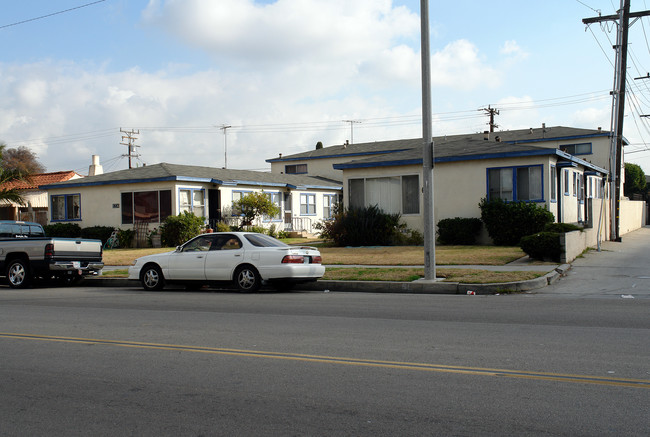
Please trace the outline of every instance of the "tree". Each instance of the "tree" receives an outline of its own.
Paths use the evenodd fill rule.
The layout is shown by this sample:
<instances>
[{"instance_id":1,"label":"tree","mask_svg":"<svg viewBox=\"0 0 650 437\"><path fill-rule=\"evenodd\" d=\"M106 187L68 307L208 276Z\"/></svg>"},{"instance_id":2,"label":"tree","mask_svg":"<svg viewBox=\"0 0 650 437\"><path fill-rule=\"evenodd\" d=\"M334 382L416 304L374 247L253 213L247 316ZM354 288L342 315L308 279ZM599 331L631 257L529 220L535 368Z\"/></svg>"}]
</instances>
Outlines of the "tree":
<instances>
[{"instance_id":1,"label":"tree","mask_svg":"<svg viewBox=\"0 0 650 437\"><path fill-rule=\"evenodd\" d=\"M10 183L24 178L23 174L19 171L14 169L6 169L2 163L3 156L5 152L6 144L0 144L0 200L11 201L23 206L25 202L19 191L10 184Z\"/></svg>"},{"instance_id":2,"label":"tree","mask_svg":"<svg viewBox=\"0 0 650 437\"><path fill-rule=\"evenodd\" d=\"M25 146L20 146L16 148L7 149L5 144L3 146L1 156L0 166L4 169L9 170L14 170L24 174L42 173L45 172L45 167L39 162L35 153Z\"/></svg>"},{"instance_id":3,"label":"tree","mask_svg":"<svg viewBox=\"0 0 650 437\"><path fill-rule=\"evenodd\" d=\"M630 163L625 163L625 171L624 194L625 196L629 197L633 194L640 194L645 195L646 191L646 180L645 175L643 171L639 165Z\"/></svg>"},{"instance_id":4,"label":"tree","mask_svg":"<svg viewBox=\"0 0 650 437\"><path fill-rule=\"evenodd\" d=\"M268 195L262 191L263 192L252 192L245 195L233 203L233 213L237 212L243 215L242 226L250 226L258 216L267 216L272 217L278 215L280 212L280 208L272 202Z\"/></svg>"}]
</instances>

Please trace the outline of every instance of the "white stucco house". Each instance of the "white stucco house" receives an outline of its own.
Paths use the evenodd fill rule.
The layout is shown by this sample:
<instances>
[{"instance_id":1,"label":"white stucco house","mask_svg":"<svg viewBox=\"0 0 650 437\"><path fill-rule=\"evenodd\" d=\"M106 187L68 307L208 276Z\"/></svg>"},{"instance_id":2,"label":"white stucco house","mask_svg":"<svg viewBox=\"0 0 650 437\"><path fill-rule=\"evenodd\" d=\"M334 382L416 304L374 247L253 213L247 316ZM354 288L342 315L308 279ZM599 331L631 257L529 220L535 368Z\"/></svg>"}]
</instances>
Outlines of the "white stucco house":
<instances>
[{"instance_id":1,"label":"white stucco house","mask_svg":"<svg viewBox=\"0 0 650 437\"><path fill-rule=\"evenodd\" d=\"M338 200L342 187L340 182L304 175L285 175L251 171L161 163L152 165L89 176L82 179L49 184L39 187L48 191L50 208L49 223L73 222L82 227L105 226L126 229L132 229L139 224L144 224L150 231L162 223L166 217L188 211L206 219L206 225L212 226L219 221L234 223L240 218L232 211L232 203L247 193L262 190L282 210L278 216L261 219L257 224L266 227L276 225L276 230L314 232L313 226L322 219L331 216L333 206Z\"/></svg>"},{"instance_id":2,"label":"white stucco house","mask_svg":"<svg viewBox=\"0 0 650 437\"><path fill-rule=\"evenodd\" d=\"M599 227L600 237L609 235L609 168L611 133L600 129L583 129L555 126L541 128L450 136L434 138L434 213L436 222L444 218L463 217L480 217L479 203L481 199L498 197L507 200L534 202L544 206L553 213L557 222L578 223L590 227ZM377 205L386 212L399 213L410 228L421 230L423 225L422 152L422 139L408 139L369 143L349 144L320 148L297 154L268 159L274 173L317 175L343 181L344 207ZM624 200L621 204L621 235L642 226L642 203Z\"/></svg>"}]
</instances>

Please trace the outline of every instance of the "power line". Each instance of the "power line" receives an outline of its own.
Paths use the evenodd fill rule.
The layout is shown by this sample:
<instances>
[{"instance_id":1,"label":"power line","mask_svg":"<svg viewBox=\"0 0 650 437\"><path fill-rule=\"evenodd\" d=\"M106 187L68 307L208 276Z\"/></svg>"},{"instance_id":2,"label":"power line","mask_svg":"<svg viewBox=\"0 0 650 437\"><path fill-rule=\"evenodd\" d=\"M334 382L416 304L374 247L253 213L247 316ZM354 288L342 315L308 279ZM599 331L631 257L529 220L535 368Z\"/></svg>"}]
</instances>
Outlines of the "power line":
<instances>
[{"instance_id":1,"label":"power line","mask_svg":"<svg viewBox=\"0 0 650 437\"><path fill-rule=\"evenodd\" d=\"M98 0L93 2L82 5L64 10L37 17L5 25L1 26L0 25L0 29L2 29L38 20L65 13L86 7L94 5L105 1L106 0Z\"/></svg>"}]
</instances>

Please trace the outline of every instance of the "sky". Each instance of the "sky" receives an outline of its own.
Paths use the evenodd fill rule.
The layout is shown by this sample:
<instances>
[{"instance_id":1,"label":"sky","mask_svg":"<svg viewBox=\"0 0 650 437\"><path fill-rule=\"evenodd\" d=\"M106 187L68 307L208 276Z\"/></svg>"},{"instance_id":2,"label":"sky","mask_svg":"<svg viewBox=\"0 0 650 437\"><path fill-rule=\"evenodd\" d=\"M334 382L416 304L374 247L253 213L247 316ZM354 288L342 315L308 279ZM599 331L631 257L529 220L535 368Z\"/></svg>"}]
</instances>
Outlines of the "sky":
<instances>
[{"instance_id":1,"label":"sky","mask_svg":"<svg viewBox=\"0 0 650 437\"><path fill-rule=\"evenodd\" d=\"M0 28L0 141L10 148L25 146L35 153L48 172L71 170L87 175L92 155L98 155L105 172L128 168L126 132L135 132L133 167L162 162L266 171L271 169L267 159L312 150L320 140L324 146L422 137L421 105L420 0L56 0L4 1ZM541 2L514 0L429 1L433 136L480 132L489 129L486 108L496 108L497 131L557 125L594 129L610 129L616 23L583 25L582 18L616 14L621 0L548 0ZM639 164L650 175L650 129L645 115L650 113L650 80L639 79L650 72L650 17L636 20L629 29L628 91L623 135L632 144L626 147L625 160ZM647 11L646 0L633 0L631 11Z\"/></svg>"}]
</instances>

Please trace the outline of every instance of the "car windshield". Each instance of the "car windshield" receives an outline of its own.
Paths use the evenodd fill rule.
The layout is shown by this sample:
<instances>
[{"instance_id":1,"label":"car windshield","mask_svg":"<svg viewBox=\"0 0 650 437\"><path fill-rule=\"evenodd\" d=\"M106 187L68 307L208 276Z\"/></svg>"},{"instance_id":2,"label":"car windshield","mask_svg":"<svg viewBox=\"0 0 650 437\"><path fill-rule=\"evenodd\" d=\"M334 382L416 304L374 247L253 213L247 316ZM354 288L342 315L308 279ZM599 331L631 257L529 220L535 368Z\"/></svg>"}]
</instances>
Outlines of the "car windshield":
<instances>
[{"instance_id":1,"label":"car windshield","mask_svg":"<svg viewBox=\"0 0 650 437\"><path fill-rule=\"evenodd\" d=\"M246 234L245 237L249 242L255 246L260 247L286 247L286 244L274 238L267 235L261 234Z\"/></svg>"}]
</instances>

